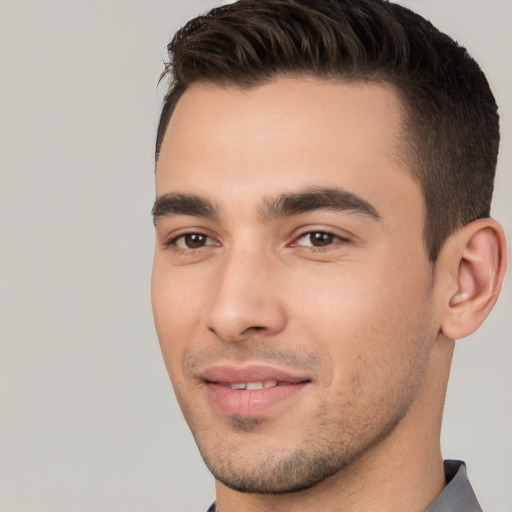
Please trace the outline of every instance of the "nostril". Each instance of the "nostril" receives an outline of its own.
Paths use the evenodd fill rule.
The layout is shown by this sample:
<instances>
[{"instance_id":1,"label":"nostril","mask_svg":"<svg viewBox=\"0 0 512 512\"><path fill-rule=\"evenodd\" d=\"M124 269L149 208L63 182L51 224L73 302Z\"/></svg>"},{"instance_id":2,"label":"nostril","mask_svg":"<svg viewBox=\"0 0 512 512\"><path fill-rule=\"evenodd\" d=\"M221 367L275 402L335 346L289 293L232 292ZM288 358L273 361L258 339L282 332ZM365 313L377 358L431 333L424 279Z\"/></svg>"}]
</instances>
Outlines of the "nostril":
<instances>
[{"instance_id":1,"label":"nostril","mask_svg":"<svg viewBox=\"0 0 512 512\"><path fill-rule=\"evenodd\" d=\"M266 328L262 326L251 326L245 330L246 333L251 332L255 332L253 331L260 332L266 330Z\"/></svg>"}]
</instances>

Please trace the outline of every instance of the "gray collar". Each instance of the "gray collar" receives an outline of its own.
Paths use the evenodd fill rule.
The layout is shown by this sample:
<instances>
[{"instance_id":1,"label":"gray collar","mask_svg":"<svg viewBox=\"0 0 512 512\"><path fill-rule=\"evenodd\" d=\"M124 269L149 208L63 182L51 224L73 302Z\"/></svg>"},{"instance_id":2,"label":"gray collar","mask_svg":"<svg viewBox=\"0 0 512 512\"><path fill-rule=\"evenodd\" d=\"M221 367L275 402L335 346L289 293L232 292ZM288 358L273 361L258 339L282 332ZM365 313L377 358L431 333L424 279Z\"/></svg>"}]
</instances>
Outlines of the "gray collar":
<instances>
[{"instance_id":1,"label":"gray collar","mask_svg":"<svg viewBox=\"0 0 512 512\"><path fill-rule=\"evenodd\" d=\"M426 512L482 512L482 510L467 477L466 467L463 461L451 460L445 460L444 466L447 484L442 492L427 510Z\"/></svg>"}]
</instances>

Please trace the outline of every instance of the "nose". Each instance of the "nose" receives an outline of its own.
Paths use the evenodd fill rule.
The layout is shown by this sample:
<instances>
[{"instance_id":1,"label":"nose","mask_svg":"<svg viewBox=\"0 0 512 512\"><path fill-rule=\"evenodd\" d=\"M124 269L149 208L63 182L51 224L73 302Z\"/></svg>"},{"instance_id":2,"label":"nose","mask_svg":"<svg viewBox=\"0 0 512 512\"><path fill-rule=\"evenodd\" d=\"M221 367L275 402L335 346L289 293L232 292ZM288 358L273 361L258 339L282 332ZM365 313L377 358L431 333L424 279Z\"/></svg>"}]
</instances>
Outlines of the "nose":
<instances>
[{"instance_id":1,"label":"nose","mask_svg":"<svg viewBox=\"0 0 512 512\"><path fill-rule=\"evenodd\" d=\"M241 341L245 339L259 338L279 333L286 325L286 313L279 297L278 280L279 282L279 270L272 258L257 250L241 250L231 252L217 268L218 272L214 281L216 287L206 313L206 327L224 341L232 342Z\"/></svg>"}]
</instances>

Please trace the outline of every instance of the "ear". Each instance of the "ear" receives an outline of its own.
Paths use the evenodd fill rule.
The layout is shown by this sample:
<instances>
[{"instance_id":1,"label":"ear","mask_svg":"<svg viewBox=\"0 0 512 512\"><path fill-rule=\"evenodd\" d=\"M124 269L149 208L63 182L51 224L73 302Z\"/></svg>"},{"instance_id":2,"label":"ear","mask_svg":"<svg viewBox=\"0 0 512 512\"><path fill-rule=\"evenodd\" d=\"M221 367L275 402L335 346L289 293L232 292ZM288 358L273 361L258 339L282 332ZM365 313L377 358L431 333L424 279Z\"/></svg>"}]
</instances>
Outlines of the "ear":
<instances>
[{"instance_id":1,"label":"ear","mask_svg":"<svg viewBox=\"0 0 512 512\"><path fill-rule=\"evenodd\" d=\"M439 261L448 272L449 277L442 296L443 318L441 328L441 332L450 339L459 339L467 336L478 329L492 309L498 297L507 267L507 249L505 237L501 226L493 219L488 218L475 221L465 226L450 237L442 251Z\"/></svg>"}]
</instances>

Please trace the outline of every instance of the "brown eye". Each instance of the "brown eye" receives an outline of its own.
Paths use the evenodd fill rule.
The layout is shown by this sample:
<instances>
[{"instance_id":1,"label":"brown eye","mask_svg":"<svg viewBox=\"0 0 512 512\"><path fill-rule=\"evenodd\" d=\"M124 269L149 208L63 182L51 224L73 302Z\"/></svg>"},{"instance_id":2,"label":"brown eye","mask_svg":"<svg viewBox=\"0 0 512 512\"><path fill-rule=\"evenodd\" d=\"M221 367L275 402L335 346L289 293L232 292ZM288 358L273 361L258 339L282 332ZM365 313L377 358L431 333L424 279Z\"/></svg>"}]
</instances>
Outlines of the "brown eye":
<instances>
[{"instance_id":1,"label":"brown eye","mask_svg":"<svg viewBox=\"0 0 512 512\"><path fill-rule=\"evenodd\" d=\"M318 231L311 231L304 234L298 238L294 245L306 247L319 248L327 247L331 245L340 243L347 242L347 240L341 237L328 232Z\"/></svg>"},{"instance_id":2,"label":"brown eye","mask_svg":"<svg viewBox=\"0 0 512 512\"><path fill-rule=\"evenodd\" d=\"M331 234L322 232L315 232L309 234L311 245L315 247L323 247L331 244L334 242L335 236Z\"/></svg>"},{"instance_id":3,"label":"brown eye","mask_svg":"<svg viewBox=\"0 0 512 512\"><path fill-rule=\"evenodd\" d=\"M207 245L212 245L213 241L210 237L200 233L190 233L181 236L175 239L174 243L179 247L183 249L197 249L203 247Z\"/></svg>"}]
</instances>

